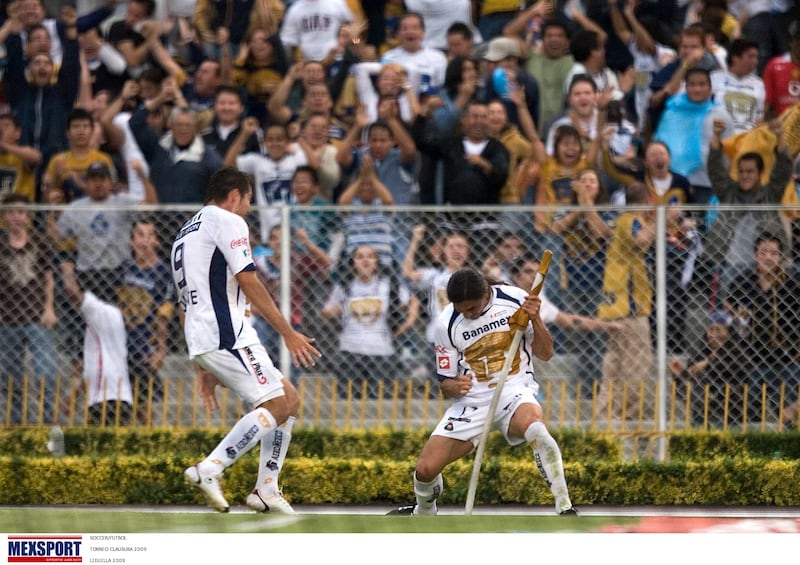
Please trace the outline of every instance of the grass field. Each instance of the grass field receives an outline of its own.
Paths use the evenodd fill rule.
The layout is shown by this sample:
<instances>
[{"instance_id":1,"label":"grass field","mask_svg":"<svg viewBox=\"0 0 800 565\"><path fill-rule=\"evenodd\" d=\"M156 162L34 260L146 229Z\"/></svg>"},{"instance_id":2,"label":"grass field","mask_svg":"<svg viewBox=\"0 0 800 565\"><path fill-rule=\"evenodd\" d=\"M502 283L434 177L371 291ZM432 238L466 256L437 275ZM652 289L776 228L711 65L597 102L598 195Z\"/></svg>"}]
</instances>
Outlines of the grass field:
<instances>
[{"instance_id":1,"label":"grass field","mask_svg":"<svg viewBox=\"0 0 800 565\"><path fill-rule=\"evenodd\" d=\"M605 525L635 524L639 519L634 517L576 517L497 515L474 515L470 517L451 515L430 517L386 516L371 514L301 514L297 516L263 515L242 511L220 514L202 509L179 508L158 510L147 509L67 508L30 508L0 508L0 532L15 533L246 533L260 532L291 533L490 533L578 532L597 531Z\"/></svg>"},{"instance_id":2,"label":"grass field","mask_svg":"<svg viewBox=\"0 0 800 565\"><path fill-rule=\"evenodd\" d=\"M258 515L239 507L228 514L219 514L202 507L0 507L0 530L8 542L0 553L0 562L52 562L24 556L37 544L80 544L80 557L74 559L93 564L148 565L178 561L202 565L251 561L255 556L270 564L321 563L328 565L423 565L459 561L498 564L521 561L567 565L585 563L596 565L641 565L643 558L651 565L700 562L700 555L714 555L714 560L730 565L750 565L763 559L765 549L774 556L795 554L800 544L800 508L777 514L773 508L732 515L723 509L686 508L661 515L658 507L591 509L579 516L562 517L540 514L550 509L477 508L473 516L463 516L463 508L451 508L434 517L384 516L385 508L368 507L300 508L298 516Z\"/></svg>"}]
</instances>

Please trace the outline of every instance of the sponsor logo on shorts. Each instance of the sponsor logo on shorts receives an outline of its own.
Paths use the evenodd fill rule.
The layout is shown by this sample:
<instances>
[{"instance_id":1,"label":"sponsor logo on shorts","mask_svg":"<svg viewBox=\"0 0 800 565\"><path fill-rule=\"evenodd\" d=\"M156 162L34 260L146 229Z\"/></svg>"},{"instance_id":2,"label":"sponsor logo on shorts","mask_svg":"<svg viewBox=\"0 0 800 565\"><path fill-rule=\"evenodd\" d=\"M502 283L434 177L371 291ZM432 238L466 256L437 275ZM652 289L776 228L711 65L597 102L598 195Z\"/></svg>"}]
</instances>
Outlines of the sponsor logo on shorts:
<instances>
[{"instance_id":1,"label":"sponsor logo on shorts","mask_svg":"<svg viewBox=\"0 0 800 565\"><path fill-rule=\"evenodd\" d=\"M446 352L447 352L445 347L441 345L436 345L435 348L435 352L438 354L446 354Z\"/></svg>"},{"instance_id":2,"label":"sponsor logo on shorts","mask_svg":"<svg viewBox=\"0 0 800 565\"><path fill-rule=\"evenodd\" d=\"M450 361L449 357L443 356L439 356L438 359L438 365L439 369L450 369Z\"/></svg>"},{"instance_id":3,"label":"sponsor logo on shorts","mask_svg":"<svg viewBox=\"0 0 800 565\"><path fill-rule=\"evenodd\" d=\"M267 379L268 378L264 377L260 362L256 361L255 355L253 351L250 347L245 347L244 350L247 356L247 358L252 368L252 372L256 377L257 381L261 384L267 383Z\"/></svg>"}]
</instances>

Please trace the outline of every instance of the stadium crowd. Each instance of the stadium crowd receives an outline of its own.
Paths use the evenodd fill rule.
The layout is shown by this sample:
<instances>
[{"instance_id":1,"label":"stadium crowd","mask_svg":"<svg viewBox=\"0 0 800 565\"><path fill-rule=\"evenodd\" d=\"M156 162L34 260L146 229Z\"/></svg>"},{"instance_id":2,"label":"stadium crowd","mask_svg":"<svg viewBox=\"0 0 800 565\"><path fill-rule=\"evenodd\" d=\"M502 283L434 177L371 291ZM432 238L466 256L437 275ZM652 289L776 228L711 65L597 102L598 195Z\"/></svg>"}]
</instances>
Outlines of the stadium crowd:
<instances>
[{"instance_id":1,"label":"stadium crowd","mask_svg":"<svg viewBox=\"0 0 800 565\"><path fill-rule=\"evenodd\" d=\"M654 205L666 207L668 343L670 373L691 398L694 421L720 425L747 396L752 414L766 410L794 423L800 378L800 275L797 271L800 182L800 9L787 0L484 0L129 0L0 1L1 88L0 93L0 369L14 423L22 420L24 374L52 383L59 353L72 361L71 373L84 376L90 403L117 398L131 406L159 400L159 372L169 351L185 351L170 337L177 318L167 251L177 229L202 202L209 177L223 166L235 167L255 178L251 244L257 270L277 301L280 297L281 207L291 207L292 325L306 333L335 335L323 359L341 384L352 378L371 398L380 395L377 378L433 378L430 321L442 310L448 276L466 264L481 268L489 278L511 282L547 248L557 254L545 287L558 350L575 355L573 377L588 394L597 382L608 410L620 417L620 382L654 384ZM255 326L274 360L278 358L280 338L254 311ZM185 205L186 211L135 212L137 204ZM685 325L699 313L702 329L694 334ZM441 205L437 213L416 213L417 205ZM104 353L115 360L102 367L91 360ZM100 343L118 336L116 353ZM538 204L535 214L513 209Z\"/></svg>"}]
</instances>

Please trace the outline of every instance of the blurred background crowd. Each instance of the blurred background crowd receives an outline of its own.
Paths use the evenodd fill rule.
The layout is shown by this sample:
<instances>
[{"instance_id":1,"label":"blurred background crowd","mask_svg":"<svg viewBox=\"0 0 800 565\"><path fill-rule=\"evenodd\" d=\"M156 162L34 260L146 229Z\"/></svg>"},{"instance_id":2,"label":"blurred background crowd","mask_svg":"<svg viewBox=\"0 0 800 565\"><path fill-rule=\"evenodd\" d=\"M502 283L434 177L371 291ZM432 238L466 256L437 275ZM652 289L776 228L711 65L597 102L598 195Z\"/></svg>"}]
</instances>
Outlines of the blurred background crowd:
<instances>
[{"instance_id":1,"label":"blurred background crowd","mask_svg":"<svg viewBox=\"0 0 800 565\"><path fill-rule=\"evenodd\" d=\"M325 357L316 372L338 382L332 394L378 398L387 393L381 381L435 382L431 323L444 306L448 275L466 264L478 267L494 280L529 288L544 249L554 251L542 316L552 329L570 388L578 398L592 398L613 418L654 419L658 351L666 352L668 379L696 425L735 426L749 419L795 425L800 374L800 279L797 270L800 207L800 9L789 0L538 0L128 0L0 1L0 383L4 424L57 422L64 419L64 398L84 395L87 422L151 422L145 411L162 400L171 357L185 358L167 252L177 229L201 204L209 176L226 165L254 176L251 248L258 272L295 327L315 337ZM280 336L254 311L253 322L276 363L280 356ZM659 300L667 311L665 329L656 325Z\"/></svg>"}]
</instances>

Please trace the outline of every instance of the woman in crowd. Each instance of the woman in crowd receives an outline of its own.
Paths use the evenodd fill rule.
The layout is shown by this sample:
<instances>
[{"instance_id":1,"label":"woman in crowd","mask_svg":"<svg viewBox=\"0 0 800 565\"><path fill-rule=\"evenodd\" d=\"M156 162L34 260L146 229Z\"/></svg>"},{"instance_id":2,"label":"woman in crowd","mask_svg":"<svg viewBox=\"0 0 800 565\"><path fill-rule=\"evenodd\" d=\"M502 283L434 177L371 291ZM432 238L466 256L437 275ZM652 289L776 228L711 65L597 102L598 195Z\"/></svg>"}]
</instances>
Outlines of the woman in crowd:
<instances>
[{"instance_id":1,"label":"woman in crowd","mask_svg":"<svg viewBox=\"0 0 800 565\"><path fill-rule=\"evenodd\" d=\"M382 381L386 387L391 386L391 381L396 375L395 338L404 334L414 326L418 313L418 302L410 296L408 289L399 283L389 270L381 267L377 252L371 246L363 245L356 248L348 259L347 267L341 281L335 285L322 311L323 317L340 321L339 346L336 363L339 395L346 398L349 392L359 398L365 393L368 398L378 398Z\"/></svg>"}]
</instances>

